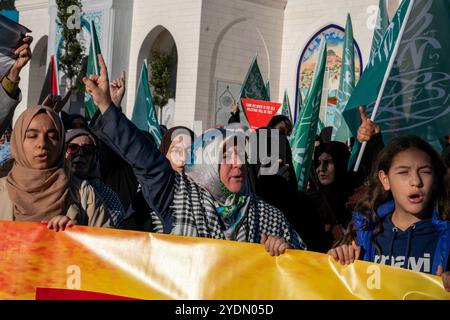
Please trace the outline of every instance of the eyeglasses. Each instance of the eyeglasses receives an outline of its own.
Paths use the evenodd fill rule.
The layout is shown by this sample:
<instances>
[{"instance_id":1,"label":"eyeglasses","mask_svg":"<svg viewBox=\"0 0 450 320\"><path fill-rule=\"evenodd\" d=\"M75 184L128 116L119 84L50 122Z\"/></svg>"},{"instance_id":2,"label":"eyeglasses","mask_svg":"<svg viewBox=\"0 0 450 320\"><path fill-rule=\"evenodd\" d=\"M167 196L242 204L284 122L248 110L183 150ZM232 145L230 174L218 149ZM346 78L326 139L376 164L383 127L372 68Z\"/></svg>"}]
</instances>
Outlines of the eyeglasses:
<instances>
[{"instance_id":1,"label":"eyeglasses","mask_svg":"<svg viewBox=\"0 0 450 320\"><path fill-rule=\"evenodd\" d=\"M67 147L67 152L71 155L77 154L78 153L82 150L84 155L94 155L97 149L95 145L90 144L80 145L72 143L69 143Z\"/></svg>"}]
</instances>

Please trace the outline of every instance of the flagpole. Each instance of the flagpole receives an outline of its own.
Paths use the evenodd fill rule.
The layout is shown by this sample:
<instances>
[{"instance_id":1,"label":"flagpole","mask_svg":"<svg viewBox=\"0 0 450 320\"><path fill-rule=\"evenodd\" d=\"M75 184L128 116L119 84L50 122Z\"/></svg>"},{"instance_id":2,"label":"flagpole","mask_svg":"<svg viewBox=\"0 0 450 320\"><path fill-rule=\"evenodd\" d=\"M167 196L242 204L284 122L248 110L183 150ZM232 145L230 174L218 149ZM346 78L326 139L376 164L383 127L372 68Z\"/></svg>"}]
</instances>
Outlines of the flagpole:
<instances>
[{"instance_id":1,"label":"flagpole","mask_svg":"<svg viewBox=\"0 0 450 320\"><path fill-rule=\"evenodd\" d=\"M370 120L373 122L375 119L383 93L393 66L395 59L397 55L401 40L402 40L403 34L406 28L407 23L414 4L415 0L411 0L405 16L405 19L403 23L399 32L399 35L392 54L379 92L377 98ZM353 172L357 172L359 168L367 143L367 141L364 141L361 146L356 162Z\"/></svg>"},{"instance_id":2,"label":"flagpole","mask_svg":"<svg viewBox=\"0 0 450 320\"><path fill-rule=\"evenodd\" d=\"M99 70L97 60L97 54L95 45L94 32L94 25L93 20L90 20L91 38L91 46L93 50L94 58L94 68L97 75L99 75Z\"/></svg>"}]
</instances>

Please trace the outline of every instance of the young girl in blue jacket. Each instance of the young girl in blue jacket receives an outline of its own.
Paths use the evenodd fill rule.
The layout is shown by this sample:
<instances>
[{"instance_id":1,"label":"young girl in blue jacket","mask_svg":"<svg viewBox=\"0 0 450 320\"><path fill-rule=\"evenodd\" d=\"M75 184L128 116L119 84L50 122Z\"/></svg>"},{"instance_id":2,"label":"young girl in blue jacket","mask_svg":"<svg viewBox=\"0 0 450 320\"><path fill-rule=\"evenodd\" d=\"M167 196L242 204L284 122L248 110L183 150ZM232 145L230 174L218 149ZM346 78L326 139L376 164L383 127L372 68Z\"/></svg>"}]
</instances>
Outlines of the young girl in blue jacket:
<instances>
[{"instance_id":1,"label":"young girl in blue jacket","mask_svg":"<svg viewBox=\"0 0 450 320\"><path fill-rule=\"evenodd\" d=\"M449 179L445 167L436 151L426 141L414 136L394 138L381 152L373 167L369 185L362 190L360 198L356 205L352 221L345 236L328 253L343 264L349 264L358 259L434 274L441 275L446 290L450 292L450 274L448 262L450 246L450 223L449 218L450 198Z\"/></svg>"}]
</instances>

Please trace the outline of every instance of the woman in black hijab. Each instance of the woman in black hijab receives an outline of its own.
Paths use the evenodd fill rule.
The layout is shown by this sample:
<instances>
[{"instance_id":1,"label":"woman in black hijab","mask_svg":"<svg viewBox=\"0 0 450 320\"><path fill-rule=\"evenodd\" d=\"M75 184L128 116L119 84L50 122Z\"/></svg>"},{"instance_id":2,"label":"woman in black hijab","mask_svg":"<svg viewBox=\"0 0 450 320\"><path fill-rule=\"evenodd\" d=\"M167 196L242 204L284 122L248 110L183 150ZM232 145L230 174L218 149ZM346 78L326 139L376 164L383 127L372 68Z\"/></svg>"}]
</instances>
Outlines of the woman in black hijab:
<instances>
[{"instance_id":1,"label":"woman in black hijab","mask_svg":"<svg viewBox=\"0 0 450 320\"><path fill-rule=\"evenodd\" d=\"M331 141L320 144L315 150L314 159L314 166L318 184L318 191L309 194L316 207L319 214L322 226L327 235L327 246L331 247L333 243L341 237L345 228L351 219L351 210L347 210L347 203L355 188L354 177L346 171L350 155L348 148L344 143L336 141Z\"/></svg>"},{"instance_id":2,"label":"woman in black hijab","mask_svg":"<svg viewBox=\"0 0 450 320\"><path fill-rule=\"evenodd\" d=\"M250 183L253 191L264 200L282 211L291 224L298 233L310 251L325 252L329 249L325 245L325 235L319 218L319 214L315 210L313 202L303 193L297 189L297 181L292 161L292 154L287 137L279 130L268 128L261 128L256 131L256 138L252 141L257 143L253 154L257 155L257 159L250 159L250 164L248 167ZM269 172L269 168L277 163L279 168L276 172ZM267 147L267 153L259 148L264 145ZM274 134L274 130L278 131L278 135ZM273 152L279 152L276 156ZM276 149L276 143L278 146L278 151ZM276 150L271 150L273 146Z\"/></svg>"},{"instance_id":3,"label":"woman in black hijab","mask_svg":"<svg viewBox=\"0 0 450 320\"><path fill-rule=\"evenodd\" d=\"M268 124L267 127L272 128L279 129L281 133L282 133L287 136L291 135L293 130L293 126L292 122L287 116L283 115L275 115Z\"/></svg>"},{"instance_id":4,"label":"woman in black hijab","mask_svg":"<svg viewBox=\"0 0 450 320\"><path fill-rule=\"evenodd\" d=\"M194 139L194 132L186 127L180 126L176 126L166 131L163 136L161 141L160 150L167 158L170 162L173 170L179 173L183 173L185 164L190 160L192 146Z\"/></svg>"},{"instance_id":5,"label":"woman in black hijab","mask_svg":"<svg viewBox=\"0 0 450 320\"><path fill-rule=\"evenodd\" d=\"M184 165L189 162L191 146L194 139L194 132L186 127L180 126L176 126L166 131L163 135L159 149L166 156L170 163L173 170L182 174L184 173ZM127 222L126 226L128 229L153 232L155 231L153 223L149 213L151 209L145 200L140 186L135 196L134 196L128 209L127 215L131 217ZM152 135L147 132L144 132L145 136L149 139L149 143L156 144L156 143Z\"/></svg>"}]
</instances>

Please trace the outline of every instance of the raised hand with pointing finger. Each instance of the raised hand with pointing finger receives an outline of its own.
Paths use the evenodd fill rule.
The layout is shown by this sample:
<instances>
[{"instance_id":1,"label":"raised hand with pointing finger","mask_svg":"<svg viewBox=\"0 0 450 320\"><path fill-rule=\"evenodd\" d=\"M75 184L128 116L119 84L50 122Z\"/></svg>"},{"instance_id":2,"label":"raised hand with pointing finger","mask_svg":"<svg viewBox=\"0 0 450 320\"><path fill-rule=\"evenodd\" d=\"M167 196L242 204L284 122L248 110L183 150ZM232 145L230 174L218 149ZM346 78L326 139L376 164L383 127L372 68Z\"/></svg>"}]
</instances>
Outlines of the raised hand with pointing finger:
<instances>
[{"instance_id":1,"label":"raised hand with pointing finger","mask_svg":"<svg viewBox=\"0 0 450 320\"><path fill-rule=\"evenodd\" d=\"M111 98L109 82L106 66L103 57L99 53L98 58L100 69L100 76L95 75L91 75L83 78L83 82L85 85L86 90L92 97L95 104L103 115L112 103L112 98Z\"/></svg>"},{"instance_id":2,"label":"raised hand with pointing finger","mask_svg":"<svg viewBox=\"0 0 450 320\"><path fill-rule=\"evenodd\" d=\"M361 116L361 119L362 123L358 129L357 136L358 141L362 143L365 141L367 142L371 139L373 135L380 133L381 130L380 127L367 116L366 112L364 107L359 107L359 111Z\"/></svg>"}]
</instances>

